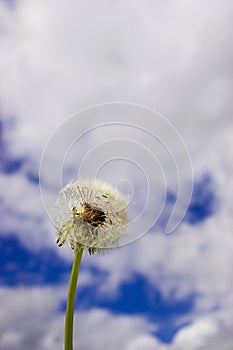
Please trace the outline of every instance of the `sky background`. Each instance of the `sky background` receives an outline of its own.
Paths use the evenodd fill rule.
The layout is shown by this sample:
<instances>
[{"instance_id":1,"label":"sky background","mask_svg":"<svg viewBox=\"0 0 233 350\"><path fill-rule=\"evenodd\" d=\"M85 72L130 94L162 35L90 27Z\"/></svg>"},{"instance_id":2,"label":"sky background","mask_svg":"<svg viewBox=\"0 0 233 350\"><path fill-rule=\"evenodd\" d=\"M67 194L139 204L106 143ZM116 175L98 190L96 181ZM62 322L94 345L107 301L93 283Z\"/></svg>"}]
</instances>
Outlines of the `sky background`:
<instances>
[{"instance_id":1,"label":"sky background","mask_svg":"<svg viewBox=\"0 0 233 350\"><path fill-rule=\"evenodd\" d=\"M232 100L233 82L233 4L231 0L171 0L119 1L10 0L0 0L0 235L0 292L1 300L0 323L0 350L45 350L62 349L65 304L73 253L66 247L58 248L55 243L56 235L51 219L53 202L61 186L80 175L104 179L131 195L128 244L103 256L89 256L87 252L83 258L78 289L75 341L80 350L120 349L127 350L232 350L233 304L233 220L232 216L233 164L232 158L233 136ZM183 218L182 223L170 234L166 234L167 223L172 214L177 222Z\"/></svg>"}]
</instances>

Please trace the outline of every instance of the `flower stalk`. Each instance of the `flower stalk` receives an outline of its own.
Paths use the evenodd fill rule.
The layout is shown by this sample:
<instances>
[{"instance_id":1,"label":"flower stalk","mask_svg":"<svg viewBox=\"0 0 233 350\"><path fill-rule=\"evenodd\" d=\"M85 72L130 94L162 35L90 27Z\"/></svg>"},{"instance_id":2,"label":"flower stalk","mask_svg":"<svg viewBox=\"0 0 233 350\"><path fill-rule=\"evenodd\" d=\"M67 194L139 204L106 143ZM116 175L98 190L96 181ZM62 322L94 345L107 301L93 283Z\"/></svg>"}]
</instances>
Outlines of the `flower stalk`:
<instances>
[{"instance_id":1,"label":"flower stalk","mask_svg":"<svg viewBox=\"0 0 233 350\"><path fill-rule=\"evenodd\" d=\"M83 252L83 248L76 250L73 263L72 270L70 278L70 282L68 292L66 308L65 328L64 341L64 350L73 350L73 326L74 308L76 293L76 289L78 278L80 267L81 260Z\"/></svg>"}]
</instances>

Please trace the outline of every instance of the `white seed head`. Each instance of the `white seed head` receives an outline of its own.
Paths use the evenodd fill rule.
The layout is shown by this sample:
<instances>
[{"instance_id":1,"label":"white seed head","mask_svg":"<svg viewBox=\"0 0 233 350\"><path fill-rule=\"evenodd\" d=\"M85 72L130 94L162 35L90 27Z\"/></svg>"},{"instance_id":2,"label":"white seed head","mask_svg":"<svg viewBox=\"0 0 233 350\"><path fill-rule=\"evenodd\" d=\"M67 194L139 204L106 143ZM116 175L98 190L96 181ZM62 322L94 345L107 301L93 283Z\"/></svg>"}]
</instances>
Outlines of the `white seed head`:
<instances>
[{"instance_id":1,"label":"white seed head","mask_svg":"<svg viewBox=\"0 0 233 350\"><path fill-rule=\"evenodd\" d=\"M120 194L118 190L107 184L99 180L78 180L80 181L72 182L62 189L57 200L55 205L57 209L57 215L55 222L58 235L57 243L60 247L66 242L72 249L76 250L84 248L88 249L89 253L92 254L99 251L117 246L120 239L126 232L127 214L127 197Z\"/></svg>"}]
</instances>

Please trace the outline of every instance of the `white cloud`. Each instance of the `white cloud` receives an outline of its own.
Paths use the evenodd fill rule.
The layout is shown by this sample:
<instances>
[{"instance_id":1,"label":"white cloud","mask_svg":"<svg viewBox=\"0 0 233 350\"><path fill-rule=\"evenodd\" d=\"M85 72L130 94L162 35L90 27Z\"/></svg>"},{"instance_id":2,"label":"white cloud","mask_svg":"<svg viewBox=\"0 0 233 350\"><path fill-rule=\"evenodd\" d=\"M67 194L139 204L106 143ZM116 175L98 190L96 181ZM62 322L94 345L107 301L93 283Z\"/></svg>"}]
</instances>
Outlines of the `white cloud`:
<instances>
[{"instance_id":1,"label":"white cloud","mask_svg":"<svg viewBox=\"0 0 233 350\"><path fill-rule=\"evenodd\" d=\"M43 247L53 246L56 239L55 231L51 225L49 225L49 221L45 214L40 195L39 188L27 180L23 173L8 174L0 173L0 180L1 184L0 199L2 200L0 213L1 219L1 234L5 235L13 233L17 235L23 244L29 249L33 251L37 251Z\"/></svg>"},{"instance_id":2,"label":"white cloud","mask_svg":"<svg viewBox=\"0 0 233 350\"><path fill-rule=\"evenodd\" d=\"M84 350L97 350L107 347L113 350L121 348L125 350L137 349L138 350L146 348L153 350L180 350L188 348L191 350L200 350L219 349L230 350L232 342L232 299L222 311L218 311L212 312L204 316L197 317L191 324L179 330L172 343L168 344L163 343L150 333L156 330L156 326L147 321L146 318L140 316L120 315L116 315L103 309L92 309L85 311L79 311L75 318L74 329L74 343ZM19 350L24 349L47 350L51 350L56 347L63 348L64 314L59 311L60 303L66 298L66 288L62 287L26 288L20 287L15 289L5 288L1 288L0 293L2 302L0 320L0 347L3 349Z\"/></svg>"},{"instance_id":3,"label":"white cloud","mask_svg":"<svg viewBox=\"0 0 233 350\"><path fill-rule=\"evenodd\" d=\"M165 350L166 347L162 346L160 342L157 341L154 337L147 335L144 335L140 336L136 336L134 340L130 342L131 343L127 346L126 346L125 350L145 350L143 349L152 350Z\"/></svg>"},{"instance_id":4,"label":"white cloud","mask_svg":"<svg viewBox=\"0 0 233 350\"><path fill-rule=\"evenodd\" d=\"M185 349L188 347L193 350L200 350L219 349L230 350L232 347L232 335L231 330L233 322L232 313L232 303L229 310L228 308L221 311L211 312L211 313L196 319L195 321L188 326L181 329L176 335L173 341L171 348L173 350L180 350Z\"/></svg>"},{"instance_id":5,"label":"white cloud","mask_svg":"<svg viewBox=\"0 0 233 350\"><path fill-rule=\"evenodd\" d=\"M58 311L61 301L65 299L66 293L65 288L54 288L18 288L14 289L6 288L1 288L0 292L2 304L0 319L0 347L3 349L19 350L24 349L49 350L53 350L56 346L62 348L63 338L64 314ZM139 316L115 315L110 312L100 309L93 309L83 312L79 312L77 322L75 321L74 331L75 341L81 349L93 349L97 350L109 347L114 350L120 347L124 349L126 345L131 343L137 337L143 337L147 334L149 339L149 333L155 330L155 326L151 324L144 318Z\"/></svg>"},{"instance_id":6,"label":"white cloud","mask_svg":"<svg viewBox=\"0 0 233 350\"><path fill-rule=\"evenodd\" d=\"M29 348L34 344L33 348L39 349L40 338L43 333L46 332L47 326L56 315L61 299L62 292L58 290L52 290L52 288L42 288L44 289L34 288L30 289L21 287L14 290L7 288L1 288L0 292L1 296L2 305L0 319L0 347L4 349L18 349Z\"/></svg>"},{"instance_id":7,"label":"white cloud","mask_svg":"<svg viewBox=\"0 0 233 350\"><path fill-rule=\"evenodd\" d=\"M146 1L147 3L135 2L133 8L130 3L104 1L101 6L92 1L77 3L73 1L67 6L64 1L39 2L24 0L8 11L1 5L1 21L2 25L1 46L2 57L0 70L1 78L1 98L3 110L14 113L20 120L16 133L13 147L15 152L39 147L43 144L50 133L64 117L86 105L113 100L123 100L148 105L166 114L170 120L176 123L191 148L196 148L195 139L211 122L212 128L208 131L212 133L222 120L226 120L231 103L229 92L231 85L230 79L232 50L228 44L231 40L231 19L229 15L233 4L228 0L220 3L216 1L198 1L183 2L171 1L167 3ZM213 104L219 103L213 114ZM46 127L40 120L46 121ZM188 127L192 121L193 127Z\"/></svg>"},{"instance_id":8,"label":"white cloud","mask_svg":"<svg viewBox=\"0 0 233 350\"><path fill-rule=\"evenodd\" d=\"M216 325L215 325L213 320L200 320L189 326L185 328L184 328L180 331L179 332L175 338L174 342L177 349L186 349L191 343L191 347L193 350L202 348L203 346L208 344L209 338L210 338L215 334L217 330Z\"/></svg>"}]
</instances>

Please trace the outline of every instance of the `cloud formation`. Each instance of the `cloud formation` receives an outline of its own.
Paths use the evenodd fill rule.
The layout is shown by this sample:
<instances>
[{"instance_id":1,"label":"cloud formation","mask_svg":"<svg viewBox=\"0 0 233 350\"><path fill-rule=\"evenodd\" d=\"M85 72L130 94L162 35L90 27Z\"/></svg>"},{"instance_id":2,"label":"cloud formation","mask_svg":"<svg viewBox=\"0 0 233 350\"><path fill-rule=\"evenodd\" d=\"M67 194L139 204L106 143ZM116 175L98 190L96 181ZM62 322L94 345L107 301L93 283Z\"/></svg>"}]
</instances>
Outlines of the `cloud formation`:
<instances>
[{"instance_id":1,"label":"cloud formation","mask_svg":"<svg viewBox=\"0 0 233 350\"><path fill-rule=\"evenodd\" d=\"M208 176L214 200L214 208L208 216L198 222L184 221L175 234L168 237L157 232L152 228L150 233L137 242L114 253L110 256L84 260L85 270L81 276L83 286L95 285L98 298L117 297L123 283L131 283L133 276L142 276L167 299L181 300L191 294L195 295L193 308L188 314L177 317L176 322L180 327L170 344L163 344L152 332L153 325L141 316L115 315L109 310L93 309L80 312L79 333L89 328L93 337L81 337L83 349L103 349L104 341L113 342L111 348L133 349L174 350L183 349L200 350L216 349L231 350L233 317L231 292L233 284L233 276L231 271L233 251L232 224L232 137L233 133L232 116L232 63L233 57L232 40L233 33L231 13L233 5L230 0L184 1L136 1L133 6L127 1L114 2L105 0L100 4L90 0L81 2L71 1L68 6L63 0L41 1L23 0L12 2L11 6L5 1L0 1L0 80L1 146L0 201L1 235L12 234L17 235L24 246L32 252L48 247L55 250L53 229L50 224L42 206L38 186L38 170L42 150L49 136L67 116L82 108L101 102L122 101L145 105L158 110L172 122L184 138L191 155L196 183L200 183ZM62 340L61 332L64 315L57 310L66 293L58 288L20 288L14 289L2 287L3 308L1 314L0 347L7 350L30 348L48 350L61 346ZM97 142L104 142L104 133L96 133L81 143L77 158L77 165ZM60 255L71 262L72 253L58 249ZM98 273L94 278L93 268L106 274L100 285ZM139 180L138 185L141 201L138 205L141 209L144 192ZM45 180L51 185L49 166ZM142 137L141 142L147 145L148 139ZM47 187L49 196L55 188ZM132 174L135 170L129 167L127 171ZM67 167L70 172L77 169ZM171 193L176 189L170 186ZM116 165L114 175L118 174ZM141 173L135 174L140 179Z\"/></svg>"}]
</instances>

